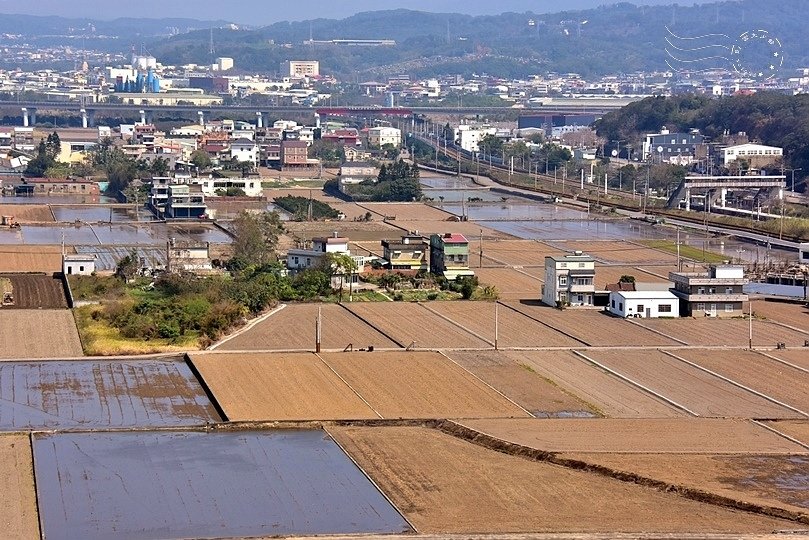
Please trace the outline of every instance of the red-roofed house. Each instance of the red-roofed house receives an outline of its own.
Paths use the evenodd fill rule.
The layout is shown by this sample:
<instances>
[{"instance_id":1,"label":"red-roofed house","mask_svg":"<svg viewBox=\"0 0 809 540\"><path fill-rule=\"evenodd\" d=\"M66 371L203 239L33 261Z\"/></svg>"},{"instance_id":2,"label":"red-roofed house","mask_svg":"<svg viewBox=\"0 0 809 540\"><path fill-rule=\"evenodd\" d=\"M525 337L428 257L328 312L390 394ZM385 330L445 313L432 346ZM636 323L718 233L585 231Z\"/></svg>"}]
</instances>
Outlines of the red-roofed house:
<instances>
[{"instance_id":1,"label":"red-roofed house","mask_svg":"<svg viewBox=\"0 0 809 540\"><path fill-rule=\"evenodd\" d=\"M469 268L469 243L463 235L455 233L446 233L442 235L432 234L430 241L430 272L442 275L449 280L456 280L460 277L473 276L474 272Z\"/></svg>"}]
</instances>

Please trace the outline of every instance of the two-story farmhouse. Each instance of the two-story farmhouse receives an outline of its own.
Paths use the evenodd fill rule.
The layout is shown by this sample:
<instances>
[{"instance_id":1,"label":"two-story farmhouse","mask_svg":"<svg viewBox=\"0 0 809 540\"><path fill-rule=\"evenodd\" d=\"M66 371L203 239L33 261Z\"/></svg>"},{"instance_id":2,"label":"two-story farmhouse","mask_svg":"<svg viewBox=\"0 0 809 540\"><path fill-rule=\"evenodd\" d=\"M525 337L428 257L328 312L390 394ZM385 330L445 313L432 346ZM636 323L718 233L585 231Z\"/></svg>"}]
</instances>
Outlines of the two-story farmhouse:
<instances>
[{"instance_id":1,"label":"two-story farmhouse","mask_svg":"<svg viewBox=\"0 0 809 540\"><path fill-rule=\"evenodd\" d=\"M430 241L430 269L432 273L443 276L447 279L452 281L462 277L473 276L474 272L469 268L469 244L466 238L460 234L446 233L442 235L432 234Z\"/></svg>"},{"instance_id":2,"label":"two-story farmhouse","mask_svg":"<svg viewBox=\"0 0 809 540\"><path fill-rule=\"evenodd\" d=\"M595 293L595 259L576 250L572 255L545 257L545 283L542 289L542 302L551 306L593 306Z\"/></svg>"},{"instance_id":3,"label":"two-story farmhouse","mask_svg":"<svg viewBox=\"0 0 809 540\"><path fill-rule=\"evenodd\" d=\"M730 265L716 265L710 267L709 272L670 272L669 279L675 284L671 291L680 299L680 312L682 316L736 317L744 315L742 304L748 300L748 295L743 292L743 286L749 282L744 276L743 267Z\"/></svg>"}]
</instances>

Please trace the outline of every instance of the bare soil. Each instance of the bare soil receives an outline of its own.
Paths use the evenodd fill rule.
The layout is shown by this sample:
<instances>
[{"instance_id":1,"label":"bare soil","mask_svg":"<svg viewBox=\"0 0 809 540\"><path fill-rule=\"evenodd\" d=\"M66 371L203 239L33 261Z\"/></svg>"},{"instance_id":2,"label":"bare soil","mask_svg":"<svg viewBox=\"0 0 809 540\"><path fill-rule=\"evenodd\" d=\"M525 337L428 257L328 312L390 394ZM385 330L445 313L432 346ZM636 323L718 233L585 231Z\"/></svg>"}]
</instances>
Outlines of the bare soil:
<instances>
[{"instance_id":1,"label":"bare soil","mask_svg":"<svg viewBox=\"0 0 809 540\"><path fill-rule=\"evenodd\" d=\"M809 496L805 488L805 479L809 471L809 455L780 456L776 455L669 455L581 454L564 454L568 458L620 471L636 474L641 476L751 504L778 508L802 515L809 523ZM805 525L797 523L791 529L804 529Z\"/></svg>"},{"instance_id":2,"label":"bare soil","mask_svg":"<svg viewBox=\"0 0 809 540\"><path fill-rule=\"evenodd\" d=\"M374 213L375 215L374 219L381 219L386 216L395 218L395 221L445 221L454 216L453 214L435 207L422 203L370 203L364 202L358 204L363 208Z\"/></svg>"},{"instance_id":3,"label":"bare soil","mask_svg":"<svg viewBox=\"0 0 809 540\"><path fill-rule=\"evenodd\" d=\"M487 267L481 268L475 267L474 271L481 285L485 285L496 286L500 299L514 300L527 299L539 299L541 295L541 291L542 281L533 276L527 275L521 271L511 268L497 268Z\"/></svg>"},{"instance_id":4,"label":"bare soil","mask_svg":"<svg viewBox=\"0 0 809 540\"><path fill-rule=\"evenodd\" d=\"M81 357L83 353L76 325L71 310L0 310L0 359L55 358Z\"/></svg>"},{"instance_id":5,"label":"bare soil","mask_svg":"<svg viewBox=\"0 0 809 540\"><path fill-rule=\"evenodd\" d=\"M53 275L39 274L8 274L0 276L9 279L12 283L15 302L13 309L52 309L67 308L67 301L61 279Z\"/></svg>"},{"instance_id":6,"label":"bare soil","mask_svg":"<svg viewBox=\"0 0 809 540\"><path fill-rule=\"evenodd\" d=\"M289 354L194 354L190 355L192 362L224 411L229 420L238 421L370 419L379 417L318 356L309 353Z\"/></svg>"},{"instance_id":7,"label":"bare soil","mask_svg":"<svg viewBox=\"0 0 809 540\"><path fill-rule=\"evenodd\" d=\"M597 290L604 290L607 284L616 284L622 276L626 275L633 276L636 282L657 283L664 283L668 282L667 277L663 278L646 272L635 266L611 265L605 265L597 262L594 282ZM664 274L667 276L669 267L663 267L667 269Z\"/></svg>"},{"instance_id":8,"label":"bare soil","mask_svg":"<svg viewBox=\"0 0 809 540\"><path fill-rule=\"evenodd\" d=\"M809 414L809 373L783 364L754 352L737 350L704 351L691 349L674 352L679 356L696 363L710 370ZM767 418L779 418L771 416Z\"/></svg>"},{"instance_id":9,"label":"bare soil","mask_svg":"<svg viewBox=\"0 0 809 540\"><path fill-rule=\"evenodd\" d=\"M436 220L421 219L403 220L388 221L388 223L405 231L417 231L424 236L428 236L432 234L456 233L464 235L470 242L478 239L481 235L481 230L484 237L489 238L507 238L511 236L485 227L475 222L455 222L444 219ZM476 246L470 245L470 258L474 258L478 250Z\"/></svg>"},{"instance_id":10,"label":"bare soil","mask_svg":"<svg viewBox=\"0 0 809 540\"><path fill-rule=\"evenodd\" d=\"M492 346L484 340L443 319L417 303L397 302L390 303L355 303L347 305L350 310L374 325L387 335L406 346L415 341L418 348L486 348Z\"/></svg>"},{"instance_id":11,"label":"bare soil","mask_svg":"<svg viewBox=\"0 0 809 540\"><path fill-rule=\"evenodd\" d=\"M697 318L663 319L635 319L639 324L645 327L657 330L691 345L742 347L747 346L749 339L749 321L741 318L731 319L723 319L701 317ZM791 346L801 346L809 336L769 322L753 319L753 345L759 347L774 347L779 341Z\"/></svg>"},{"instance_id":12,"label":"bare soil","mask_svg":"<svg viewBox=\"0 0 809 540\"><path fill-rule=\"evenodd\" d=\"M44 245L15 245L0 245L0 273L19 273L38 272L53 273L62 271L62 246ZM76 251L71 247L66 250L72 254Z\"/></svg>"},{"instance_id":13,"label":"bare soil","mask_svg":"<svg viewBox=\"0 0 809 540\"><path fill-rule=\"evenodd\" d=\"M799 441L805 445L809 446L809 421L805 420L780 420L766 422L767 425Z\"/></svg>"},{"instance_id":14,"label":"bare soil","mask_svg":"<svg viewBox=\"0 0 809 540\"><path fill-rule=\"evenodd\" d=\"M32 457L29 437L27 435L11 434L0 436L0 463L4 464L0 472L0 524L3 538L35 539L40 537L37 506L34 483Z\"/></svg>"},{"instance_id":15,"label":"bare soil","mask_svg":"<svg viewBox=\"0 0 809 540\"><path fill-rule=\"evenodd\" d=\"M498 345L505 347L563 347L581 345L577 341L535 321L501 304L498 308ZM495 303L490 302L462 301L426 302L425 307L447 317L493 344L495 336Z\"/></svg>"},{"instance_id":16,"label":"bare soil","mask_svg":"<svg viewBox=\"0 0 809 540\"><path fill-rule=\"evenodd\" d=\"M809 339L809 308L804 304L799 304L776 302L769 302L761 300L757 300L753 302L753 312L756 317L764 317L780 323L782 323L807 332L807 339Z\"/></svg>"},{"instance_id":17,"label":"bare soil","mask_svg":"<svg viewBox=\"0 0 809 540\"><path fill-rule=\"evenodd\" d=\"M335 231L340 236L349 238L354 241L379 241L389 238L395 238L402 234L402 230L391 225L377 221L371 222L336 221L328 222L286 222L285 226L290 236L305 239L311 239L315 237L331 237Z\"/></svg>"},{"instance_id":18,"label":"bare soil","mask_svg":"<svg viewBox=\"0 0 809 540\"><path fill-rule=\"evenodd\" d=\"M789 527L790 522L757 516L701 503L671 494L597 475L502 454L430 429L390 427L377 428L333 427L328 430L391 499L420 533L440 533L595 532L766 532Z\"/></svg>"},{"instance_id":19,"label":"bare soil","mask_svg":"<svg viewBox=\"0 0 809 540\"><path fill-rule=\"evenodd\" d=\"M792 418L798 416L794 412L691 366L656 350L634 351L624 351L590 350L583 353L588 357L658 393L701 416L714 417L759 418ZM727 353L731 357L742 353L738 351L712 351L706 353L712 356ZM681 356L689 356L690 350L679 350L674 353Z\"/></svg>"},{"instance_id":20,"label":"bare soil","mask_svg":"<svg viewBox=\"0 0 809 540\"><path fill-rule=\"evenodd\" d=\"M340 306L333 304L291 304L241 334L216 348L222 351L259 350L315 350L317 312L321 309L321 346L326 349L343 349L352 342L356 348L373 345L377 348L395 348L399 346Z\"/></svg>"},{"instance_id":21,"label":"bare soil","mask_svg":"<svg viewBox=\"0 0 809 540\"><path fill-rule=\"evenodd\" d=\"M491 351L481 352L475 351L449 353L451 358L536 416L545 417L596 416L598 411L572 394L567 392L526 365L520 363L499 352Z\"/></svg>"},{"instance_id":22,"label":"bare soil","mask_svg":"<svg viewBox=\"0 0 809 540\"><path fill-rule=\"evenodd\" d=\"M579 250L603 262L622 264L667 264L676 263L676 255L670 254L627 241L614 240L606 241L576 241L554 242L553 245L571 252Z\"/></svg>"},{"instance_id":23,"label":"bare soil","mask_svg":"<svg viewBox=\"0 0 809 540\"><path fill-rule=\"evenodd\" d=\"M640 419L527 419L463 420L461 424L474 430L516 444L548 452L615 453L645 454L680 453L730 454L790 454L806 452L802 447L783 438L752 422L743 420L692 418Z\"/></svg>"},{"instance_id":24,"label":"bare soil","mask_svg":"<svg viewBox=\"0 0 809 540\"><path fill-rule=\"evenodd\" d=\"M484 241L483 245L484 261L484 266L504 266L539 267L544 268L544 260L546 256L561 255L566 253L562 250L537 241L529 240L496 240L494 241ZM470 248L470 255L478 250Z\"/></svg>"},{"instance_id":25,"label":"bare soil","mask_svg":"<svg viewBox=\"0 0 809 540\"><path fill-rule=\"evenodd\" d=\"M801 347L791 349L762 351L767 355L772 356L797 366L807 370L809 370L809 351L805 348Z\"/></svg>"},{"instance_id":26,"label":"bare soil","mask_svg":"<svg viewBox=\"0 0 809 540\"><path fill-rule=\"evenodd\" d=\"M337 373L377 412L384 418L427 418L528 417L527 413L472 375L439 353L427 352L375 352L371 353L334 353L320 354L325 362Z\"/></svg>"},{"instance_id":27,"label":"bare soil","mask_svg":"<svg viewBox=\"0 0 809 540\"><path fill-rule=\"evenodd\" d=\"M40 204L34 204L30 205L24 204L0 204L0 215L5 216L13 216L17 222L22 223L51 222L55 221L53 214L48 205Z\"/></svg>"},{"instance_id":28,"label":"bare soil","mask_svg":"<svg viewBox=\"0 0 809 540\"><path fill-rule=\"evenodd\" d=\"M510 351L504 354L520 363L530 367L542 376L552 381L563 389L577 396L607 417L624 418L652 418L685 416L685 413L586 362L568 351Z\"/></svg>"}]
</instances>

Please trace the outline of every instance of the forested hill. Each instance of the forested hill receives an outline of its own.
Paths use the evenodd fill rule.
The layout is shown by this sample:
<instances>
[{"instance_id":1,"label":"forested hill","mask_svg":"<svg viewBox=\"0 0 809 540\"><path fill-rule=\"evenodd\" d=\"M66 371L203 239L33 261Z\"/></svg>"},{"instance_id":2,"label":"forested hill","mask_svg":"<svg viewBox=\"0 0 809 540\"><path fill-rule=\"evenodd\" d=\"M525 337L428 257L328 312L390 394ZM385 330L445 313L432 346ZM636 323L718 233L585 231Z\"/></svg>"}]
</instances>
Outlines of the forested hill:
<instances>
[{"instance_id":1,"label":"forested hill","mask_svg":"<svg viewBox=\"0 0 809 540\"><path fill-rule=\"evenodd\" d=\"M499 76L524 76L544 71L577 72L587 76L611 73L667 69L665 51L667 27L682 37L722 33L730 43L746 31L766 29L781 41L786 58L784 69L792 69L809 65L809 59L804 30L809 22L806 0L739 0L689 6L639 6L623 3L582 11L565 11L551 14L513 13L476 17L460 14L437 14L403 10L393 10L361 13L342 20L318 19L300 22L283 22L255 30L216 30L213 34L217 55L233 56L242 69L276 71L281 61L303 57L320 59L323 71L344 76L357 73L364 77L404 72L416 75L488 73ZM210 35L208 30L190 33L153 43L150 49L166 63L208 62ZM319 45L312 47L302 43L311 36L316 40L345 39L395 39L396 47L358 48Z\"/></svg>"},{"instance_id":2,"label":"forested hill","mask_svg":"<svg viewBox=\"0 0 809 540\"><path fill-rule=\"evenodd\" d=\"M786 96L782 94L762 92L751 95L730 96L716 99L711 97L690 95L648 98L631 104L617 111L610 112L596 123L597 134L607 140L630 141L637 144L645 133L656 133L665 125L670 131L685 131L696 127L713 140L717 140L726 132L733 134L744 131L752 141L784 148L786 167L803 169L795 177L805 177L809 171L809 95Z\"/></svg>"}]
</instances>

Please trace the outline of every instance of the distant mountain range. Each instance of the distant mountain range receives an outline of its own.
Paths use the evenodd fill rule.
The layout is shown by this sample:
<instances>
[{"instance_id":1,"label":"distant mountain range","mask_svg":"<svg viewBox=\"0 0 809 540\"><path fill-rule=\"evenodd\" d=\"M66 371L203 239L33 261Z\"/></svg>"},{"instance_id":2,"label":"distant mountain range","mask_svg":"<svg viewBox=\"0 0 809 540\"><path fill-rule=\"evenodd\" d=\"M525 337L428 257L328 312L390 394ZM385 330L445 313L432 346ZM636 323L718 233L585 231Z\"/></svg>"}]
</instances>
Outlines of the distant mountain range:
<instances>
[{"instance_id":1,"label":"distant mountain range","mask_svg":"<svg viewBox=\"0 0 809 540\"><path fill-rule=\"evenodd\" d=\"M211 27L216 55L234 57L238 70L275 72L282 61L292 59L320 59L322 71L344 77L367 79L402 73L418 76L483 73L503 77L521 77L546 71L575 72L588 76L625 72L669 69L666 60L678 69L690 66L706 67L733 66L765 70L769 68L768 56L778 52L778 65L782 74L809 65L809 46L804 34L809 22L806 0L739 0L689 6L637 6L625 2L593 9L546 14L508 13L492 16L429 13L406 10L364 12L341 20L321 19L299 22L283 22L256 29L235 29L223 21L120 19L113 21L78 21L47 17L17 17L17 21L0 19L0 32L21 33L28 29L48 34L61 33L80 24L93 23L97 34L121 34L116 42L103 45L125 53L136 38L164 64L205 63L210 61ZM337 39L395 39L394 47L353 47L303 43L311 38L317 41ZM707 60L699 56L698 42L679 39L702 37L700 43L713 47ZM742 42L740 35L763 29L768 32ZM732 47L744 44L737 53ZM678 56L675 61L666 49ZM190 27L200 30L182 32Z\"/></svg>"}]
</instances>

